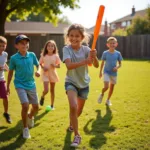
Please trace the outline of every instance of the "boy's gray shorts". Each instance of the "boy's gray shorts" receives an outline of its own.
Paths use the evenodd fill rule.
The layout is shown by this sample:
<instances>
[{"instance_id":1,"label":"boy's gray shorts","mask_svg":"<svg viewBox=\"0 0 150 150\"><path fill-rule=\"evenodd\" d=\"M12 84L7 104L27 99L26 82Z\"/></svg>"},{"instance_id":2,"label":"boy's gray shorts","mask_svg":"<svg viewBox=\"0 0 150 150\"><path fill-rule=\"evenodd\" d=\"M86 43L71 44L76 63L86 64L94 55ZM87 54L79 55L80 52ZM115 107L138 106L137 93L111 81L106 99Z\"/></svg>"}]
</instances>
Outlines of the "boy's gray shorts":
<instances>
[{"instance_id":1,"label":"boy's gray shorts","mask_svg":"<svg viewBox=\"0 0 150 150\"><path fill-rule=\"evenodd\" d=\"M21 104L25 103L34 104L38 104L38 98L36 90L36 88L29 90L24 89L20 88L16 88L17 93L20 100Z\"/></svg>"}]
</instances>

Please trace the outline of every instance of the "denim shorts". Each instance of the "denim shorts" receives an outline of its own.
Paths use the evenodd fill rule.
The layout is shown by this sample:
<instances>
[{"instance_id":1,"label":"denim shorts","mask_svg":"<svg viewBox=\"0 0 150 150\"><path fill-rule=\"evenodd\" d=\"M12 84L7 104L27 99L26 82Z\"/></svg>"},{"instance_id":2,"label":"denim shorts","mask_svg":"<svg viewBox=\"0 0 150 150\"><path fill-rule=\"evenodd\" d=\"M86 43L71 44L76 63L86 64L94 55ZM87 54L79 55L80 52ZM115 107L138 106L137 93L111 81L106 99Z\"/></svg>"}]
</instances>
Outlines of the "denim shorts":
<instances>
[{"instance_id":1,"label":"denim shorts","mask_svg":"<svg viewBox=\"0 0 150 150\"><path fill-rule=\"evenodd\" d=\"M89 90L89 86L88 86L84 88L79 88L74 85L74 84L67 82L65 82L65 88L66 92L70 90L75 91L76 92L78 97L83 100L86 100L88 97Z\"/></svg>"},{"instance_id":2,"label":"denim shorts","mask_svg":"<svg viewBox=\"0 0 150 150\"><path fill-rule=\"evenodd\" d=\"M38 104L38 98L36 90L36 88L31 90L28 90L20 88L16 88L17 93L20 100L21 104L25 103L34 104Z\"/></svg>"}]
</instances>

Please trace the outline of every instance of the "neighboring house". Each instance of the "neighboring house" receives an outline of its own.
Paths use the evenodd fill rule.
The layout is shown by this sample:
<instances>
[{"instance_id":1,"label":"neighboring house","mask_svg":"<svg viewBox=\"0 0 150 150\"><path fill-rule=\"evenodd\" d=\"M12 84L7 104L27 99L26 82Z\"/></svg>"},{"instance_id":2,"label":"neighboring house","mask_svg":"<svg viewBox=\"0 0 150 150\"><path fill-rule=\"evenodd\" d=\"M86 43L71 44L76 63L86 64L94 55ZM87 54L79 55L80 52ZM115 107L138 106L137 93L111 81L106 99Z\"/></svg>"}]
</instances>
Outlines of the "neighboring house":
<instances>
[{"instance_id":1,"label":"neighboring house","mask_svg":"<svg viewBox=\"0 0 150 150\"><path fill-rule=\"evenodd\" d=\"M113 34L111 33L120 28L122 28L123 29L129 26L130 24L131 26L132 21L135 17L140 16L144 17L146 14L146 9L137 11L135 11L134 5L131 12L132 13L126 16L116 20L110 23L110 34Z\"/></svg>"},{"instance_id":2,"label":"neighboring house","mask_svg":"<svg viewBox=\"0 0 150 150\"><path fill-rule=\"evenodd\" d=\"M109 30L110 31L109 27L107 23L107 22L106 20L104 25L101 25L101 29L100 30L99 35L105 36L109 36L110 34ZM94 33L94 29L95 27L95 26L88 29L87 30L88 33L93 34Z\"/></svg>"},{"instance_id":3,"label":"neighboring house","mask_svg":"<svg viewBox=\"0 0 150 150\"><path fill-rule=\"evenodd\" d=\"M6 22L5 25L5 34L7 35L16 36L18 34L36 35L46 36L48 34L63 34L65 29L66 28L70 25L66 24L62 24L62 23L55 27L54 25L53 27L53 24L45 22L27 22L23 21L25 22Z\"/></svg>"},{"instance_id":4,"label":"neighboring house","mask_svg":"<svg viewBox=\"0 0 150 150\"><path fill-rule=\"evenodd\" d=\"M48 34L64 34L64 30L70 25L66 24L60 23L56 26L53 25L53 24L45 22L29 22L23 21L25 22L6 22L5 25L5 35L8 35L15 36L19 34L36 35L46 36ZM88 29L86 28L87 33L92 34L93 34L94 28L95 27L93 27ZM103 35L104 35L104 31L105 25L102 25L101 28L100 34ZM106 21L105 23L107 23Z\"/></svg>"},{"instance_id":5,"label":"neighboring house","mask_svg":"<svg viewBox=\"0 0 150 150\"><path fill-rule=\"evenodd\" d=\"M51 23L41 22L29 22L23 21L25 22L6 22L5 25L5 35L8 41L7 52L9 53L9 57L10 56L16 52L16 50L14 47L14 43L15 37L19 34L24 34L28 36L31 40L30 49L35 52L38 58L40 57L41 50L43 47L46 41L51 39L55 41L59 50L60 57L62 58L62 48L64 45L64 30L70 25L66 24L61 24L63 23L58 24L58 26L54 27ZM86 29L87 33L92 34L93 34L94 28ZM104 34L104 26L103 27L102 25L100 34Z\"/></svg>"}]
</instances>

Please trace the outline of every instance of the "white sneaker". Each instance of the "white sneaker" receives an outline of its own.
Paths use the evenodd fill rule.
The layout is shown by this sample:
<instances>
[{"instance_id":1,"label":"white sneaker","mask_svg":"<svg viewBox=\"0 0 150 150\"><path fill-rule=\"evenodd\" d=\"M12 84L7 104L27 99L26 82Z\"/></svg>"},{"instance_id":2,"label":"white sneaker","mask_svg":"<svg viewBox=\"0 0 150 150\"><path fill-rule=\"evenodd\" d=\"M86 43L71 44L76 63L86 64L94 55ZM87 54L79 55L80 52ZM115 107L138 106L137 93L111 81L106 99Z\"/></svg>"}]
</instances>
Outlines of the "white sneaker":
<instances>
[{"instance_id":1,"label":"white sneaker","mask_svg":"<svg viewBox=\"0 0 150 150\"><path fill-rule=\"evenodd\" d=\"M106 103L106 105L111 106L112 104L110 100L107 100Z\"/></svg>"},{"instance_id":2,"label":"white sneaker","mask_svg":"<svg viewBox=\"0 0 150 150\"><path fill-rule=\"evenodd\" d=\"M30 133L28 128L24 128L23 131L23 138L27 139L31 138Z\"/></svg>"},{"instance_id":3,"label":"white sneaker","mask_svg":"<svg viewBox=\"0 0 150 150\"><path fill-rule=\"evenodd\" d=\"M70 146L73 147L78 147L78 146L81 142L81 136L77 135L74 137L74 140Z\"/></svg>"},{"instance_id":4,"label":"white sneaker","mask_svg":"<svg viewBox=\"0 0 150 150\"><path fill-rule=\"evenodd\" d=\"M99 102L97 103L102 103L102 100L104 95L100 94L97 101Z\"/></svg>"},{"instance_id":5,"label":"white sneaker","mask_svg":"<svg viewBox=\"0 0 150 150\"><path fill-rule=\"evenodd\" d=\"M33 116L31 120L28 116L27 120L28 124L29 129L30 128L34 127L34 120Z\"/></svg>"}]
</instances>

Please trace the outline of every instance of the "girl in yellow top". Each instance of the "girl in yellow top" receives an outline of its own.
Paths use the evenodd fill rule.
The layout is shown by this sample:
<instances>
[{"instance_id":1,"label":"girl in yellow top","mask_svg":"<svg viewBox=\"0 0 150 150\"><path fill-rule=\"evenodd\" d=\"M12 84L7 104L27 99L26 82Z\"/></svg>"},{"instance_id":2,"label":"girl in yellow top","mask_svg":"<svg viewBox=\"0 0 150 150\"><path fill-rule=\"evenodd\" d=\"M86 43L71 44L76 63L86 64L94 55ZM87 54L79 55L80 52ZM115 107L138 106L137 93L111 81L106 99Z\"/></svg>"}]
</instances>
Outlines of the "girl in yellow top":
<instances>
[{"instance_id":1,"label":"girl in yellow top","mask_svg":"<svg viewBox=\"0 0 150 150\"><path fill-rule=\"evenodd\" d=\"M44 102L44 98L47 93L48 93L49 89L49 82L50 84L51 101L51 109L54 110L54 106L55 90L55 83L59 81L59 79L58 75L56 71L56 68L60 68L60 63L61 61L58 54L58 50L55 41L51 40L50 40L48 41L47 41L44 47L43 52L41 55L39 62L42 69L41 70L41 75L44 87L44 88L40 101L40 105L43 106Z\"/></svg>"}]
</instances>

